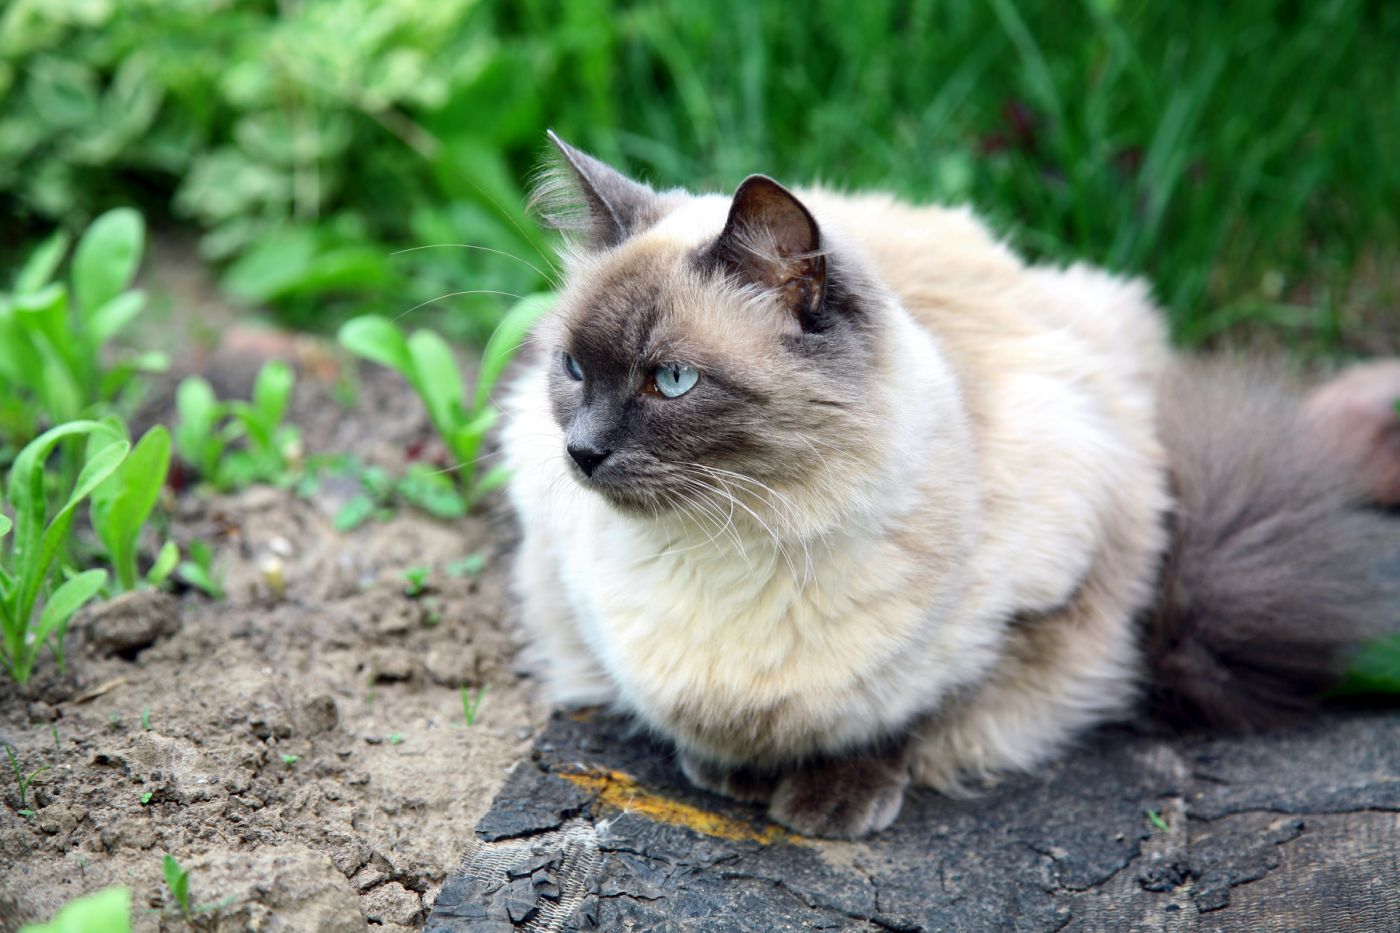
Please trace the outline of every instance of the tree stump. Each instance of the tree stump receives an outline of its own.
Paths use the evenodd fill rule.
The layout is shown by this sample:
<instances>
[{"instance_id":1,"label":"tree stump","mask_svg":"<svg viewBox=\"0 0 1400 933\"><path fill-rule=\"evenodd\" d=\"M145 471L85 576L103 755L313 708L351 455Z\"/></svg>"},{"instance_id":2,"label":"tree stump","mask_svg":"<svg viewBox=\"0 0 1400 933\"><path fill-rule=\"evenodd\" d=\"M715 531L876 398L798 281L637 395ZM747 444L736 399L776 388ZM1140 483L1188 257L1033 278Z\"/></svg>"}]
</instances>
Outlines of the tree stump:
<instances>
[{"instance_id":1,"label":"tree stump","mask_svg":"<svg viewBox=\"0 0 1400 933\"><path fill-rule=\"evenodd\" d=\"M893 827L858 843L799 838L765 821L760 811L689 788L669 748L653 743L616 718L555 716L478 826L460 871L445 883L425 928L433 933L514 930L952 930L1400 931L1400 714L1352 711L1331 713L1295 730L1249 737L1159 736L1119 727L1097 731L1074 753L1036 775L1009 778L971 799L951 799L928 790L913 790Z\"/></svg>"}]
</instances>

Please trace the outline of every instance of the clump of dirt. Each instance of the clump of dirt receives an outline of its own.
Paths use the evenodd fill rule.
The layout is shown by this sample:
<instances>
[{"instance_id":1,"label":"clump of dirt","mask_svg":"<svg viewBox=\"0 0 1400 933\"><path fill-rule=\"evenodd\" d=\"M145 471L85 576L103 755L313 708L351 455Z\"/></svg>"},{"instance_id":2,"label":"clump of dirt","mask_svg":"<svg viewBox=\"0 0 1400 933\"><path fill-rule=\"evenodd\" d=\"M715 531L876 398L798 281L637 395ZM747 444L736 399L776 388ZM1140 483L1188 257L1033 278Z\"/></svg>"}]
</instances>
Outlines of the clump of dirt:
<instances>
[{"instance_id":1,"label":"clump of dirt","mask_svg":"<svg viewBox=\"0 0 1400 933\"><path fill-rule=\"evenodd\" d=\"M0 929L48 916L77 895L118 884L133 888L137 929L186 929L162 879L162 858L170 852L189 871L194 929L386 930L419 928L476 823L548 714L512 666L516 645L505 577L509 522L490 514L447 523L411 511L340 534L331 522L347 491L329 482L308 498L269 486L211 498L184 491L175 503L170 532L182 545L195 538L212 542L228 595L217 602L198 592L135 594L88 608L70 626L66 674L45 663L27 689L0 682L0 730L26 774L40 767L22 807L15 780L0 782ZM310 450L346 450L403 469L406 445L431 436L425 418L400 381L366 370L358 404L349 411L332 400L331 385L303 363L294 415ZM401 573L416 566L432 566L425 591L409 596ZM487 689L474 725L466 724L461 691ZM447 566L475 553L486 559L479 572L448 573ZM169 404L170 385L151 404ZM220 369L217 354L201 368Z\"/></svg>"}]
</instances>

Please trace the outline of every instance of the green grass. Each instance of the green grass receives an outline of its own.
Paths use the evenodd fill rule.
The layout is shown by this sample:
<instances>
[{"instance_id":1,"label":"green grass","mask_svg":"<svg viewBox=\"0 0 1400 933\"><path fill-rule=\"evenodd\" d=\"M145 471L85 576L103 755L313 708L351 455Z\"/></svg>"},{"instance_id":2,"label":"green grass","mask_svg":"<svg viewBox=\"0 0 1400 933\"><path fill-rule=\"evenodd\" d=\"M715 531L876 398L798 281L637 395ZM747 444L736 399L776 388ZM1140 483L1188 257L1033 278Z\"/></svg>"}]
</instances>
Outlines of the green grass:
<instances>
[{"instance_id":1,"label":"green grass","mask_svg":"<svg viewBox=\"0 0 1400 933\"><path fill-rule=\"evenodd\" d=\"M645 3L430 0L336 0L287 8L251 1L194 15L178 0L115 6L88 26L62 22L57 5L18 0L25 13L0 24L0 110L0 151L15 168L0 172L0 206L22 220L57 219L71 228L105 203L135 200L197 224L232 293L276 305L289 320L325 328L354 313L400 314L440 295L411 318L481 342L515 295L542 287L549 241L521 214L523 181L542 153L545 127L660 185L729 189L753 170L790 181L888 189L910 198L972 202L1025 252L1054 260L1081 258L1150 277L1181 341L1198 342L1262 326L1304 354L1395 346L1376 337L1396 317L1400 187L1400 6L1375 0L1251 0L1215 5L1107 0L1034 4L1000 0L875 0L857 5L819 0L796 15L787 3L649 1ZM448 246L466 243L514 255Z\"/></svg>"}]
</instances>

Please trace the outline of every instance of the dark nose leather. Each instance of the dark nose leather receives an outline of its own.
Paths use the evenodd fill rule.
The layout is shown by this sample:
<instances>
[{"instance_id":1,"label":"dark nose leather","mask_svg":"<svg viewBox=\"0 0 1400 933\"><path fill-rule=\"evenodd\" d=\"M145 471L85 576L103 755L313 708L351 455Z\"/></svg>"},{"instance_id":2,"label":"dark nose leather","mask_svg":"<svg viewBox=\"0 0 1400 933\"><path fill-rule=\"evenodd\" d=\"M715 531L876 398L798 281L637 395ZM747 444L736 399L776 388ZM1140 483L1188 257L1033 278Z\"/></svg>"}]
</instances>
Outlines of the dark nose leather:
<instances>
[{"instance_id":1,"label":"dark nose leather","mask_svg":"<svg viewBox=\"0 0 1400 933\"><path fill-rule=\"evenodd\" d=\"M575 445L571 444L567 446L568 452L586 476L591 477L596 469L609 455L612 451L604 450L599 450L587 445Z\"/></svg>"}]
</instances>

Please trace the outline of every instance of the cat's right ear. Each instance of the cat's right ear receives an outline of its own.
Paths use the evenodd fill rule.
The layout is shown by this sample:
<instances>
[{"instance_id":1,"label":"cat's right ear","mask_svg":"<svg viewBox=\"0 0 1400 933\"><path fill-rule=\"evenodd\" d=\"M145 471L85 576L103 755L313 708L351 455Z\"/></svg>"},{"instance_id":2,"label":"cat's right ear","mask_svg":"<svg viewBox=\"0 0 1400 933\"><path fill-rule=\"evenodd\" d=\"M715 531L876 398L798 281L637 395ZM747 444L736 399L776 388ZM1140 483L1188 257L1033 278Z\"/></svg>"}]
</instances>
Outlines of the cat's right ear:
<instances>
[{"instance_id":1,"label":"cat's right ear","mask_svg":"<svg viewBox=\"0 0 1400 933\"><path fill-rule=\"evenodd\" d=\"M546 136L558 151L559 159L537 176L530 202L530 209L538 214L550 228L581 233L589 247L599 249L615 246L656 220L660 212L659 198L651 188L628 178L604 163L569 145L549 129Z\"/></svg>"}]
</instances>

